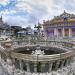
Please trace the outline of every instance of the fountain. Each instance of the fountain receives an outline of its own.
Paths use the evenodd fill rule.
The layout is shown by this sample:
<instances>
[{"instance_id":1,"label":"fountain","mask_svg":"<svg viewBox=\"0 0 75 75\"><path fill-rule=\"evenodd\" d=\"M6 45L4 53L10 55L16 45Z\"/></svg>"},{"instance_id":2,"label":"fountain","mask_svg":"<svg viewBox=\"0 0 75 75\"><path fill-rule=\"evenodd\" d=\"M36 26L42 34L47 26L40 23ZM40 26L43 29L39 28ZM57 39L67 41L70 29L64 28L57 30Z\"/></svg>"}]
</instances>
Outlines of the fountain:
<instances>
[{"instance_id":1,"label":"fountain","mask_svg":"<svg viewBox=\"0 0 75 75\"><path fill-rule=\"evenodd\" d=\"M40 46L37 46L35 51L32 51L32 55L44 55L45 54L44 51L41 51Z\"/></svg>"}]
</instances>

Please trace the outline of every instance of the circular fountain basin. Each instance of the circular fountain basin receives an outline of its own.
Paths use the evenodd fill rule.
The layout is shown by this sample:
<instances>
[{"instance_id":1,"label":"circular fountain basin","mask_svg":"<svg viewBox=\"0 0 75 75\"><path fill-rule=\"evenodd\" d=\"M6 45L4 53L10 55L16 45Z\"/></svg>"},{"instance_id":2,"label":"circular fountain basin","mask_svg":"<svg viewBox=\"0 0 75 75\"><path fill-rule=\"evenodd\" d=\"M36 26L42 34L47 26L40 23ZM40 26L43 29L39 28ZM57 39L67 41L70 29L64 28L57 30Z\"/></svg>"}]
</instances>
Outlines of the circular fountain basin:
<instances>
[{"instance_id":1,"label":"circular fountain basin","mask_svg":"<svg viewBox=\"0 0 75 75\"><path fill-rule=\"evenodd\" d=\"M40 50L43 51L44 51L44 55L51 55L56 54L65 53L67 51L65 49L55 48L57 47L52 47L40 46ZM14 51L17 53L27 54L31 54L33 53L31 52L36 50L36 46L29 46L31 47L27 46L26 47L16 48Z\"/></svg>"}]
</instances>

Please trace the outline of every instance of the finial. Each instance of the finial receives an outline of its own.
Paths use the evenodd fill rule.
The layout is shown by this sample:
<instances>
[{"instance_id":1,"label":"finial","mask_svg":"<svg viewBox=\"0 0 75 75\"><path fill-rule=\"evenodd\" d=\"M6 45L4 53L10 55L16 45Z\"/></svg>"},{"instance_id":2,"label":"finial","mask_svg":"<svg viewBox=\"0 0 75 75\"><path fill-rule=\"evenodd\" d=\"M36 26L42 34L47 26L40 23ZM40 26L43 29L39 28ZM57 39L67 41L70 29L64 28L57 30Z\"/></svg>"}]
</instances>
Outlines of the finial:
<instances>
[{"instance_id":1,"label":"finial","mask_svg":"<svg viewBox=\"0 0 75 75\"><path fill-rule=\"evenodd\" d=\"M1 18L2 20L2 16L1 14Z\"/></svg>"},{"instance_id":2,"label":"finial","mask_svg":"<svg viewBox=\"0 0 75 75\"><path fill-rule=\"evenodd\" d=\"M38 25L40 25L39 21L38 20Z\"/></svg>"},{"instance_id":3,"label":"finial","mask_svg":"<svg viewBox=\"0 0 75 75\"><path fill-rule=\"evenodd\" d=\"M35 23L34 29L35 28L37 27Z\"/></svg>"},{"instance_id":4,"label":"finial","mask_svg":"<svg viewBox=\"0 0 75 75\"><path fill-rule=\"evenodd\" d=\"M65 13L66 13L65 9L64 12Z\"/></svg>"}]
</instances>

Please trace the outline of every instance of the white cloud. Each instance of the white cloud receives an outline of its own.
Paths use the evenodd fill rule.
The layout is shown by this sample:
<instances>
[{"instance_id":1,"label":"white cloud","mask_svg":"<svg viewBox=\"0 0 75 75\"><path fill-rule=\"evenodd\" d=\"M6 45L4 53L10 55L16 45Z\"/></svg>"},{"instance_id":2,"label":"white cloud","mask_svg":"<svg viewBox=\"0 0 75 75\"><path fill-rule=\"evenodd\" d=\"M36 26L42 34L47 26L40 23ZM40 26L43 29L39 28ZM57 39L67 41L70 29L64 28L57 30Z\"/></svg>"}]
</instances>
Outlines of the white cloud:
<instances>
[{"instance_id":1,"label":"white cloud","mask_svg":"<svg viewBox=\"0 0 75 75\"><path fill-rule=\"evenodd\" d=\"M41 1L37 0L31 0L33 1L29 0L18 0L16 6L14 10L10 10L10 11L7 10L3 11L4 16L5 15L9 14L10 15L11 14L18 13L18 11L27 12L29 13L25 14L25 15L24 19L23 17L19 17L22 15L18 16L14 17L16 16L12 16L12 21L14 22L10 22L10 24L13 23L11 24L15 23L14 20L15 22L18 18L17 24L20 25L21 23L24 27L24 23L29 25L30 24L34 24L38 22L38 20L41 21L45 19L50 19L48 18L52 16L56 13L55 12L53 14L53 11L56 11L54 10L52 11L53 4L53 0L39 0ZM8 21L9 23L10 17L9 18L8 16L6 21Z\"/></svg>"},{"instance_id":2,"label":"white cloud","mask_svg":"<svg viewBox=\"0 0 75 75\"><path fill-rule=\"evenodd\" d=\"M0 12L0 14L5 15L13 14L17 12L14 10L10 10L10 12L7 8L6 10Z\"/></svg>"},{"instance_id":3,"label":"white cloud","mask_svg":"<svg viewBox=\"0 0 75 75\"><path fill-rule=\"evenodd\" d=\"M75 9L75 5L73 4L75 4L75 0L68 0L68 3L67 0L17 0L17 2L14 9L13 10L9 10L7 8L6 10L1 12L1 14L4 14L4 19L11 24L13 24L25 26L26 25L27 26L28 25L32 25L33 23L33 25L38 22L38 19L41 23L42 20L47 20L53 18L53 17L61 14L65 10L69 12L74 12L75 14L74 7ZM0 0L0 4L7 5L9 2L9 0ZM22 13L21 13L17 16L13 15L14 16L8 16L7 18L7 14L8 15L17 13L16 14L20 13L18 12L23 12L23 18L21 15ZM11 17L12 19L10 22Z\"/></svg>"},{"instance_id":4,"label":"white cloud","mask_svg":"<svg viewBox=\"0 0 75 75\"><path fill-rule=\"evenodd\" d=\"M51 10L51 8L53 4L53 0L39 0L41 1L37 0L18 0L18 2L16 6L18 7L18 9L26 10L31 11L33 9L37 9L37 7L40 8L38 7L42 8L40 7L45 7L48 12L52 11Z\"/></svg>"},{"instance_id":5,"label":"white cloud","mask_svg":"<svg viewBox=\"0 0 75 75\"><path fill-rule=\"evenodd\" d=\"M51 12L52 4L53 6L53 0L39 0L41 1L37 0L39 4L40 5L45 6L47 8L48 12ZM34 1L35 1L36 0L34 0Z\"/></svg>"},{"instance_id":6,"label":"white cloud","mask_svg":"<svg viewBox=\"0 0 75 75\"><path fill-rule=\"evenodd\" d=\"M0 0L0 4L4 5L4 6L8 4L10 2L7 0Z\"/></svg>"},{"instance_id":7,"label":"white cloud","mask_svg":"<svg viewBox=\"0 0 75 75\"><path fill-rule=\"evenodd\" d=\"M32 10L32 7L28 4L24 2L20 1L22 2L18 2L16 5L16 8L21 11L27 11L25 10L29 11Z\"/></svg>"},{"instance_id":8,"label":"white cloud","mask_svg":"<svg viewBox=\"0 0 75 75\"><path fill-rule=\"evenodd\" d=\"M3 20L4 22L8 22L9 25L15 25L25 27L29 24L30 25L28 22L28 19L25 18L21 16L3 16Z\"/></svg>"},{"instance_id":9,"label":"white cloud","mask_svg":"<svg viewBox=\"0 0 75 75\"><path fill-rule=\"evenodd\" d=\"M25 16L27 16L29 14L29 17L26 17L28 19L28 24L31 23L31 21L32 21L33 24L33 21L35 21L34 24L39 20L40 21L40 19L42 19L43 18L43 16L46 16L49 12L51 12L52 0L41 0L39 1L39 0L32 0L31 2L30 0L18 0L17 4L16 4L16 9L18 11L28 12L28 14L27 15L25 14ZM31 18L31 17L33 17ZM31 19L31 21L30 20ZM32 19L34 19L32 20ZM36 21L36 20L38 20ZM35 19L35 20L34 20Z\"/></svg>"}]
</instances>

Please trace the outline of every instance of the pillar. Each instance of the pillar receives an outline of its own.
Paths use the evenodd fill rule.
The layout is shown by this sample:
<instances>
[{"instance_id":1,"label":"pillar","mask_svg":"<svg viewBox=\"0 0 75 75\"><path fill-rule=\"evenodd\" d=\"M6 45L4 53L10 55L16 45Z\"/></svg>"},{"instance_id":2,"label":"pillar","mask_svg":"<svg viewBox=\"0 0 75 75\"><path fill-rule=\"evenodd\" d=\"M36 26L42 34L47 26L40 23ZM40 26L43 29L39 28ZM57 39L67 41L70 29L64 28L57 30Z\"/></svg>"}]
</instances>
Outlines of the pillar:
<instances>
[{"instance_id":1,"label":"pillar","mask_svg":"<svg viewBox=\"0 0 75 75\"><path fill-rule=\"evenodd\" d=\"M70 65L72 63L74 63L75 59L74 61L74 57L70 57L69 60Z\"/></svg>"},{"instance_id":2,"label":"pillar","mask_svg":"<svg viewBox=\"0 0 75 75\"><path fill-rule=\"evenodd\" d=\"M70 58L66 59L66 66L69 65L69 59Z\"/></svg>"},{"instance_id":3,"label":"pillar","mask_svg":"<svg viewBox=\"0 0 75 75\"><path fill-rule=\"evenodd\" d=\"M60 60L62 63L60 68L63 68L65 60Z\"/></svg>"},{"instance_id":4,"label":"pillar","mask_svg":"<svg viewBox=\"0 0 75 75\"><path fill-rule=\"evenodd\" d=\"M56 63L55 70L57 70L59 66L60 63L59 59Z\"/></svg>"},{"instance_id":5,"label":"pillar","mask_svg":"<svg viewBox=\"0 0 75 75\"><path fill-rule=\"evenodd\" d=\"M65 65L66 66L68 66L70 62L70 59L68 58L66 59L64 60L66 60Z\"/></svg>"},{"instance_id":6,"label":"pillar","mask_svg":"<svg viewBox=\"0 0 75 75\"><path fill-rule=\"evenodd\" d=\"M27 72L31 72L30 71L29 63L27 62L26 62Z\"/></svg>"},{"instance_id":7,"label":"pillar","mask_svg":"<svg viewBox=\"0 0 75 75\"><path fill-rule=\"evenodd\" d=\"M34 71L36 74L37 70L37 63L34 63Z\"/></svg>"},{"instance_id":8,"label":"pillar","mask_svg":"<svg viewBox=\"0 0 75 75\"><path fill-rule=\"evenodd\" d=\"M57 29L58 28L54 28L54 36L58 37L56 36L58 36Z\"/></svg>"},{"instance_id":9,"label":"pillar","mask_svg":"<svg viewBox=\"0 0 75 75\"><path fill-rule=\"evenodd\" d=\"M44 72L45 68L45 63L42 63L41 66L41 72Z\"/></svg>"},{"instance_id":10,"label":"pillar","mask_svg":"<svg viewBox=\"0 0 75 75\"><path fill-rule=\"evenodd\" d=\"M23 65L22 60L19 60L20 66L20 70L23 70Z\"/></svg>"},{"instance_id":11,"label":"pillar","mask_svg":"<svg viewBox=\"0 0 75 75\"><path fill-rule=\"evenodd\" d=\"M64 27L62 30L62 37L64 37L65 36Z\"/></svg>"},{"instance_id":12,"label":"pillar","mask_svg":"<svg viewBox=\"0 0 75 75\"><path fill-rule=\"evenodd\" d=\"M52 68L53 62L49 62L49 72L51 72Z\"/></svg>"},{"instance_id":13,"label":"pillar","mask_svg":"<svg viewBox=\"0 0 75 75\"><path fill-rule=\"evenodd\" d=\"M72 30L73 29L69 28L69 37L72 37Z\"/></svg>"},{"instance_id":14,"label":"pillar","mask_svg":"<svg viewBox=\"0 0 75 75\"><path fill-rule=\"evenodd\" d=\"M1 52L0 54L0 62L1 60Z\"/></svg>"}]
</instances>

